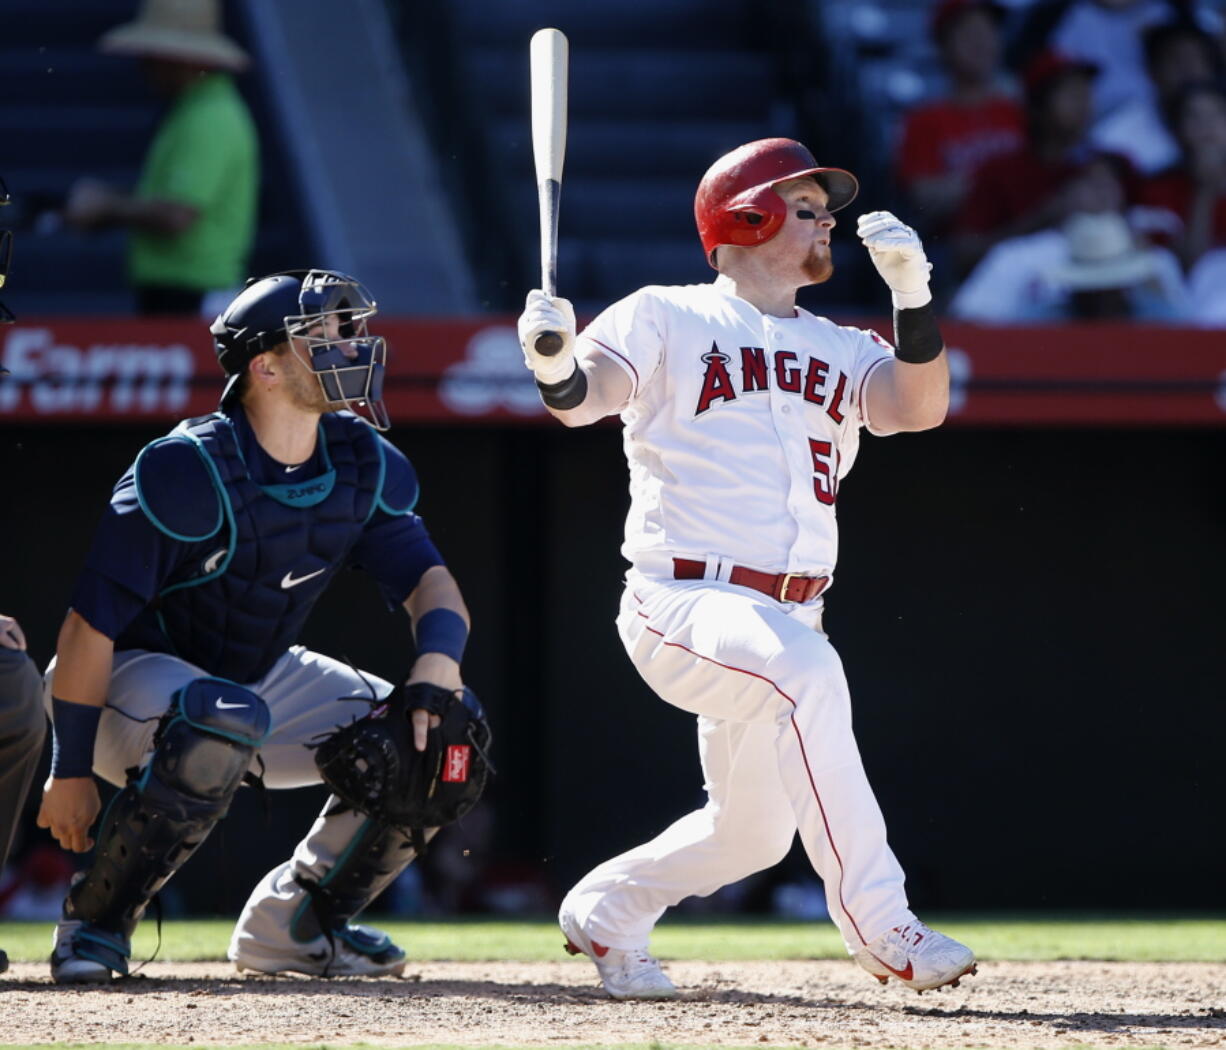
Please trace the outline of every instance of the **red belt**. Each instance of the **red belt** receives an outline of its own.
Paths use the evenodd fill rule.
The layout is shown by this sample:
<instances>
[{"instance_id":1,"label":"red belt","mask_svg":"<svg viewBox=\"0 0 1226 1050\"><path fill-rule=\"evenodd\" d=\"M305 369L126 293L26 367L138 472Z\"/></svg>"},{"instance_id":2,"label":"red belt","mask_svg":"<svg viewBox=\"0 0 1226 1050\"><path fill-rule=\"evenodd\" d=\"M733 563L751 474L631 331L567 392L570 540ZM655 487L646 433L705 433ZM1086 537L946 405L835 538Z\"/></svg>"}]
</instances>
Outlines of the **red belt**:
<instances>
[{"instance_id":1,"label":"red belt","mask_svg":"<svg viewBox=\"0 0 1226 1050\"><path fill-rule=\"evenodd\" d=\"M802 603L810 601L820 595L830 580L827 576L817 576L794 573L772 574L741 566L733 566L728 581L735 585L750 587L779 601ZM674 579L702 579L706 577L706 564L702 561L674 558Z\"/></svg>"}]
</instances>

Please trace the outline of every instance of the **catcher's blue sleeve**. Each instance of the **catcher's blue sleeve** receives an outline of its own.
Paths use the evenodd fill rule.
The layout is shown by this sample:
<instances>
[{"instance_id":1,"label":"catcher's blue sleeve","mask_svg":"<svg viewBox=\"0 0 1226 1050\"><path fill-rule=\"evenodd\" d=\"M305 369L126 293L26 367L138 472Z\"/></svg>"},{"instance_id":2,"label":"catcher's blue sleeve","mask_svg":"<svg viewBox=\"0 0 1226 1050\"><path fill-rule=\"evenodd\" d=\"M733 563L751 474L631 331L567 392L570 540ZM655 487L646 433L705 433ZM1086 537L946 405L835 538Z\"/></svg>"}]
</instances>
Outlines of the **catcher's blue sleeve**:
<instances>
[{"instance_id":1,"label":"catcher's blue sleeve","mask_svg":"<svg viewBox=\"0 0 1226 1050\"><path fill-rule=\"evenodd\" d=\"M389 442L380 437L385 466L384 482L378 506L351 555L350 563L374 576L389 607L394 609L403 603L429 568L445 563L430 537L422 519L412 511L420 494L415 470L407 458Z\"/></svg>"},{"instance_id":2,"label":"catcher's blue sleeve","mask_svg":"<svg viewBox=\"0 0 1226 1050\"><path fill-rule=\"evenodd\" d=\"M212 532L219 498L203 463L186 442L166 441L150 446L116 484L109 504L94 534L92 543L73 590L71 607L98 631L114 640L155 597L174 570L191 552L199 539ZM162 529L154 525L151 514L162 523Z\"/></svg>"}]
</instances>

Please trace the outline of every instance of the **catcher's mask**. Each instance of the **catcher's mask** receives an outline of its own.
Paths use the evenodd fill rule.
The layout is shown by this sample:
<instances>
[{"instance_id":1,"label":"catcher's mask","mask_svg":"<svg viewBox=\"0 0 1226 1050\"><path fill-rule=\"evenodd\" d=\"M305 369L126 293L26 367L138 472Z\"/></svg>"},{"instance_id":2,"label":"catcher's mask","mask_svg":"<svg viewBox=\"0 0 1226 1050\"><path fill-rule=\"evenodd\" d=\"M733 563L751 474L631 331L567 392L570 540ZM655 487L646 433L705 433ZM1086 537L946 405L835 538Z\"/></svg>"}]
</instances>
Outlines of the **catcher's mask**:
<instances>
[{"instance_id":1,"label":"catcher's mask","mask_svg":"<svg viewBox=\"0 0 1226 1050\"><path fill-rule=\"evenodd\" d=\"M715 249L721 245L755 246L770 240L780 231L787 216L787 206L774 188L782 182L811 175L828 194L827 211L834 212L849 204L858 192L858 182L852 174L842 169L818 166L811 152L799 142L786 138L769 138L745 144L719 158L702 177L695 198L695 215L701 242L709 263L715 268Z\"/></svg>"},{"instance_id":2,"label":"catcher's mask","mask_svg":"<svg viewBox=\"0 0 1226 1050\"><path fill-rule=\"evenodd\" d=\"M237 395L238 382L253 357L289 341L292 351L315 373L326 399L333 405L346 407L378 430L387 430L390 422L381 394L386 360L386 340L368 335L367 320L377 312L377 304L358 280L333 270L314 269L288 271L250 281L210 327L219 361L229 379L220 401L224 406Z\"/></svg>"}]
</instances>

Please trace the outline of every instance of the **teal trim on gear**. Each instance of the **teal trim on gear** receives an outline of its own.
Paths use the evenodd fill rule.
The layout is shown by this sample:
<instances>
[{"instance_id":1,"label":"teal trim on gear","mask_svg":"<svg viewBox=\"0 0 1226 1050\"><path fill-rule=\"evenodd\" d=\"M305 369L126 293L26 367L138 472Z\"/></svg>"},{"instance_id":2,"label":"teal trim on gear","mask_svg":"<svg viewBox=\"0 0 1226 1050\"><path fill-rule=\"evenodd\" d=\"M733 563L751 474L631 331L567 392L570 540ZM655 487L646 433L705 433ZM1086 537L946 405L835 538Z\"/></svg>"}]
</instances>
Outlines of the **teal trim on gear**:
<instances>
[{"instance_id":1,"label":"teal trim on gear","mask_svg":"<svg viewBox=\"0 0 1226 1050\"><path fill-rule=\"evenodd\" d=\"M379 480L375 490L374 505L366 520L369 521L375 509L381 510L390 516L404 516L412 513L419 500L420 494L420 483L415 479L415 485L412 498L407 506L402 508L390 506L383 498L387 472L387 453L384 439L376 437L377 447L379 452L380 468Z\"/></svg>"},{"instance_id":2,"label":"teal trim on gear","mask_svg":"<svg viewBox=\"0 0 1226 1050\"><path fill-rule=\"evenodd\" d=\"M332 493L336 480L336 470L330 470L325 474L298 482L275 485L260 486L261 490L272 499L286 506L294 508L305 508L315 506L327 499Z\"/></svg>"},{"instance_id":3,"label":"teal trim on gear","mask_svg":"<svg viewBox=\"0 0 1226 1050\"><path fill-rule=\"evenodd\" d=\"M334 936L345 943L356 952L372 957L395 947L394 943L386 932L380 931L371 931L380 933L381 939L375 943L366 942L348 925L334 931Z\"/></svg>"},{"instance_id":4,"label":"teal trim on gear","mask_svg":"<svg viewBox=\"0 0 1226 1050\"><path fill-rule=\"evenodd\" d=\"M329 884L344 865L356 848L369 826L374 822L369 817L361 825L337 861L325 876L318 882L321 888ZM300 939L295 932L299 928L306 909L310 907L311 901L311 896L309 892L304 890L304 898L292 917L289 928L292 938L300 943L310 943Z\"/></svg>"},{"instance_id":5,"label":"teal trim on gear","mask_svg":"<svg viewBox=\"0 0 1226 1050\"><path fill-rule=\"evenodd\" d=\"M185 714L181 713L165 724L167 730L180 722L184 722L199 732L224 739L245 746L252 746L258 749L267 739L270 734L266 733L257 740L241 734L227 732L195 722ZM138 786L143 788L147 775L141 777L141 781Z\"/></svg>"},{"instance_id":6,"label":"teal trim on gear","mask_svg":"<svg viewBox=\"0 0 1226 1050\"><path fill-rule=\"evenodd\" d=\"M74 935L72 945L74 954L78 956L98 963L125 976L128 974L127 961L131 953L130 944L127 939L98 930L90 924L84 924ZM102 953L87 949L90 942L101 947ZM86 942L84 948L80 942Z\"/></svg>"},{"instance_id":7,"label":"teal trim on gear","mask_svg":"<svg viewBox=\"0 0 1226 1050\"><path fill-rule=\"evenodd\" d=\"M264 485L259 486L264 493L281 504L295 508L315 506L330 497L337 476L331 461L326 434L321 420L317 425L317 442L324 460L324 473L310 479L288 484ZM235 449L250 479L254 479L240 442L235 440ZM297 497L289 495L293 490L310 490ZM325 487L321 490L315 490L315 485L321 483Z\"/></svg>"},{"instance_id":8,"label":"teal trim on gear","mask_svg":"<svg viewBox=\"0 0 1226 1050\"><path fill-rule=\"evenodd\" d=\"M374 822L369 817L362 824L333 867L318 884L322 887L327 886L334 878L354 851L369 826Z\"/></svg>"},{"instance_id":9,"label":"teal trim on gear","mask_svg":"<svg viewBox=\"0 0 1226 1050\"><path fill-rule=\"evenodd\" d=\"M226 523L229 527L230 545L218 566L210 573L169 586L160 592L159 597L189 587L197 586L210 581L225 573L234 555L234 538L237 534L232 504L228 492L212 459L204 448L202 443L194 434L184 435L195 444L209 471L219 496ZM169 636L159 614L159 622L169 642Z\"/></svg>"},{"instance_id":10,"label":"teal trim on gear","mask_svg":"<svg viewBox=\"0 0 1226 1050\"><path fill-rule=\"evenodd\" d=\"M190 535L176 532L163 523L151 508L142 491L140 465L143 458L152 448L170 441L181 441L184 437L194 440L188 433L176 438L173 434L149 443L138 454L133 466L133 480L139 506L146 517L160 532L180 542L199 542L215 535L220 528L223 520L223 509L219 502L216 520L211 529L199 535ZM211 460L197 441L197 451L205 461L216 482L220 481Z\"/></svg>"},{"instance_id":11,"label":"teal trim on gear","mask_svg":"<svg viewBox=\"0 0 1226 1050\"><path fill-rule=\"evenodd\" d=\"M255 698L260 703L266 705L262 698L236 683L218 676L202 676L192 680L175 692L172 699L179 712L167 724L167 728L182 720L200 732L226 739L236 743L258 749L266 742L271 732L271 718L268 730L258 738L225 731L195 721L189 717L183 708L181 698L184 691L188 686L198 682L216 682L239 689Z\"/></svg>"},{"instance_id":12,"label":"teal trim on gear","mask_svg":"<svg viewBox=\"0 0 1226 1050\"><path fill-rule=\"evenodd\" d=\"M96 825L98 831L105 827L110 814L116 803L122 793L122 789L112 794ZM151 761L146 764L146 770L152 763Z\"/></svg>"}]
</instances>

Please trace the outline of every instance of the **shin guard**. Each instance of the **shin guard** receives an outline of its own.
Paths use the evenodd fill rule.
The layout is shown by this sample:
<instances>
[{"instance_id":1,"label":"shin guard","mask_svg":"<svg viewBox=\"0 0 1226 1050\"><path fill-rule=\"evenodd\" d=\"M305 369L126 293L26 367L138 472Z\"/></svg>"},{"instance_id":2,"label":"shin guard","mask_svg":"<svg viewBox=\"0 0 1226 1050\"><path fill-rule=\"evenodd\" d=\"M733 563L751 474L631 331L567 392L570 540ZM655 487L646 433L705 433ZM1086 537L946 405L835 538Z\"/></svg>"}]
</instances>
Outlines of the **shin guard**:
<instances>
[{"instance_id":1,"label":"shin guard","mask_svg":"<svg viewBox=\"0 0 1226 1050\"><path fill-rule=\"evenodd\" d=\"M296 879L306 892L306 897L295 911L290 931L295 941L308 942L322 935L333 936L344 930L347 924L389 886L415 856L411 838L402 831L385 826L368 818L332 868L318 882L300 877Z\"/></svg>"},{"instance_id":2,"label":"shin guard","mask_svg":"<svg viewBox=\"0 0 1226 1050\"><path fill-rule=\"evenodd\" d=\"M224 679L202 678L193 680L177 692L156 735L153 754L143 771L115 796L99 823L94 864L71 889L65 907L65 916L129 938L151 899L197 848L226 813L256 750L262 745L271 724L268 708L260 697Z\"/></svg>"}]
</instances>

